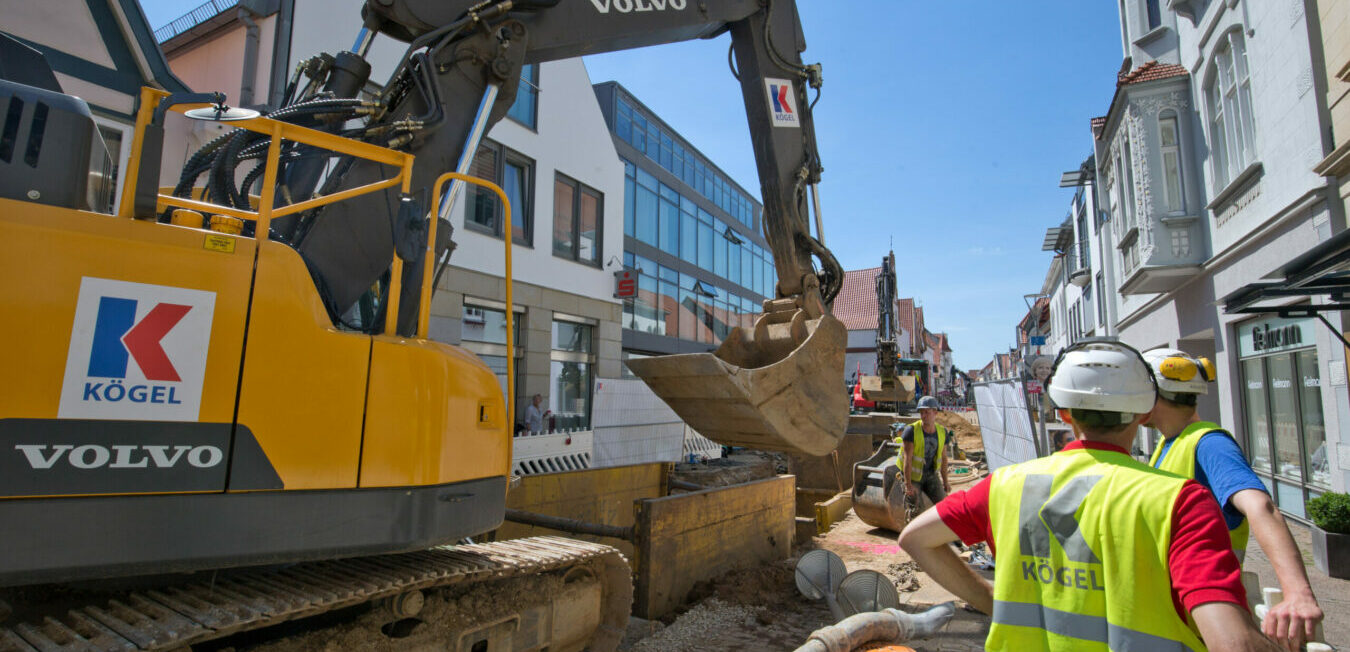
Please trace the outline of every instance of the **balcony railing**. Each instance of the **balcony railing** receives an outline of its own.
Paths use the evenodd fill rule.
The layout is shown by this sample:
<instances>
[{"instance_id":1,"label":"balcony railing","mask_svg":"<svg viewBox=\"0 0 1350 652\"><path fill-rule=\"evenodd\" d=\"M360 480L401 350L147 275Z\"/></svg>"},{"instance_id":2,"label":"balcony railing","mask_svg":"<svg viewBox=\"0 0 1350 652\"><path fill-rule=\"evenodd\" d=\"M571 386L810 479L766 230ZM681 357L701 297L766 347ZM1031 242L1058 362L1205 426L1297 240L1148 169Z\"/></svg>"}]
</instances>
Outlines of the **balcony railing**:
<instances>
[{"instance_id":1,"label":"balcony railing","mask_svg":"<svg viewBox=\"0 0 1350 652\"><path fill-rule=\"evenodd\" d=\"M208 0L187 13L154 31L155 41L161 44L178 35L232 8L238 4L235 0Z\"/></svg>"}]
</instances>

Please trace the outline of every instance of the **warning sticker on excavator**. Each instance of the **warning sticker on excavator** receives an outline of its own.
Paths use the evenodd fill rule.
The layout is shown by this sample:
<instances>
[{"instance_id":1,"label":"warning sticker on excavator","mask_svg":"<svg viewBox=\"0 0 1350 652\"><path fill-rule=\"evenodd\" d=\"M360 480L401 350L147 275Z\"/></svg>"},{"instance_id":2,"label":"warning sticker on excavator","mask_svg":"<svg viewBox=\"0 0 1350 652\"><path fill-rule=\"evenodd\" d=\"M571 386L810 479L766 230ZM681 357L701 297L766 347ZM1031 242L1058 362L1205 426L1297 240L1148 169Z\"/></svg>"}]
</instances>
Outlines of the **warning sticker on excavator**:
<instances>
[{"instance_id":1,"label":"warning sticker on excavator","mask_svg":"<svg viewBox=\"0 0 1350 652\"><path fill-rule=\"evenodd\" d=\"M796 95L791 81L783 79L766 78L765 83L769 109L773 126L778 127L800 127L796 101Z\"/></svg>"},{"instance_id":2,"label":"warning sticker on excavator","mask_svg":"<svg viewBox=\"0 0 1350 652\"><path fill-rule=\"evenodd\" d=\"M222 235L206 235L203 245L203 249L225 253L233 253L235 250L235 239L231 237Z\"/></svg>"},{"instance_id":3,"label":"warning sticker on excavator","mask_svg":"<svg viewBox=\"0 0 1350 652\"><path fill-rule=\"evenodd\" d=\"M83 277L78 295L58 413L59 418L90 418L159 421L194 421L198 419L213 316L215 293L192 289Z\"/></svg>"}]
</instances>

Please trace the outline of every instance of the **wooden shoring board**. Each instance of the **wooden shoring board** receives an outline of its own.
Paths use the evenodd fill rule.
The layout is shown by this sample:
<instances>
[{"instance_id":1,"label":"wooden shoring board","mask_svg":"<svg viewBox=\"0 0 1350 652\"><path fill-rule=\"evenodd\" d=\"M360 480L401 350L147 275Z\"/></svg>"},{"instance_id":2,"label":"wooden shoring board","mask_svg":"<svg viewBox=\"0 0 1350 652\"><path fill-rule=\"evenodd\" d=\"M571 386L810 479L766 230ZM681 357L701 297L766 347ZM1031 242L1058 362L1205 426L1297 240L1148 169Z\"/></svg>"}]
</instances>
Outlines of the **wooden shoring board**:
<instances>
[{"instance_id":1,"label":"wooden shoring board","mask_svg":"<svg viewBox=\"0 0 1350 652\"><path fill-rule=\"evenodd\" d=\"M795 476L781 475L749 483L641 501L637 505L637 524L636 583L634 615L648 619L658 618L671 612L681 604L695 583L719 577L733 569L750 567L790 557L794 535Z\"/></svg>"}]
</instances>

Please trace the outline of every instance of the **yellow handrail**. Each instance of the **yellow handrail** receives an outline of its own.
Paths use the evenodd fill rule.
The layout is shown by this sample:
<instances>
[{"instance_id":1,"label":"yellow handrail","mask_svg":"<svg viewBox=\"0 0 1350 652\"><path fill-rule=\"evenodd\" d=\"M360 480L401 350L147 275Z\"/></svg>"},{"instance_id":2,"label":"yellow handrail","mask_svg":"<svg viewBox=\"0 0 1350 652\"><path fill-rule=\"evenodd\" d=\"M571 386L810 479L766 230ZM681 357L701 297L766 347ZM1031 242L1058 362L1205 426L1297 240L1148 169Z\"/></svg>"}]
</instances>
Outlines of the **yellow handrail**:
<instances>
[{"instance_id":1,"label":"yellow handrail","mask_svg":"<svg viewBox=\"0 0 1350 652\"><path fill-rule=\"evenodd\" d=\"M507 431L510 435L514 416L515 376L514 335L514 307L513 303L511 209L510 201L503 189L490 181L452 171L444 173L437 178L432 195L433 199L429 212L430 226L428 232L427 250L424 259L423 279L417 333L419 339L427 338L432 289L432 270L434 266L436 235L439 219L439 209L443 188L448 181L457 180L487 188L497 195L503 206L503 236L505 253L504 261L507 378L506 417Z\"/></svg>"},{"instance_id":2,"label":"yellow handrail","mask_svg":"<svg viewBox=\"0 0 1350 652\"><path fill-rule=\"evenodd\" d=\"M231 122L230 126L265 134L270 138L257 210L249 210L163 194L157 194L157 205L182 208L256 221L254 238L267 238L272 219L308 210L399 185L403 193L409 193L414 155L267 118L258 117ZM274 206L282 140L299 143L396 167L399 171L393 177L280 207ZM130 159L117 216L130 219L134 217L134 195L140 172L140 163L145 132L160 101L169 96L166 92L143 86L129 155ZM385 328L385 335L396 335L398 305L401 288L402 260L395 254L391 262L391 276ZM203 103L173 105L169 110L180 113L196 108L211 106ZM425 337L425 321L429 304L424 304L421 312L419 337ZM433 239L429 248L434 248L434 221L431 226Z\"/></svg>"}]
</instances>

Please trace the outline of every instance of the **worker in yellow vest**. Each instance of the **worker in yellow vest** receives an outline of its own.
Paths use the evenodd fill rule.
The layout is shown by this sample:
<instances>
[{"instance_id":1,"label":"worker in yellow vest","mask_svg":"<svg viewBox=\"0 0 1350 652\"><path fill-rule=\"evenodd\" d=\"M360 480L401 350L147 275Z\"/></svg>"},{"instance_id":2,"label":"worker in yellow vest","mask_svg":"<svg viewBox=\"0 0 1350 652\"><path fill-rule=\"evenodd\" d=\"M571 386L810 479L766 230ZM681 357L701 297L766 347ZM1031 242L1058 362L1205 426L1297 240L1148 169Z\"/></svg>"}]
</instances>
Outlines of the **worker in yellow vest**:
<instances>
[{"instance_id":1,"label":"worker in yellow vest","mask_svg":"<svg viewBox=\"0 0 1350 652\"><path fill-rule=\"evenodd\" d=\"M1156 385L1149 367L1136 350L1118 342L1093 338L1068 347L1057 359L1046 393L1079 438L1051 456L1002 467L967 491L957 492L906 526L899 543L939 584L993 618L985 646L992 650L1279 650L1255 626L1248 611L1238 568L1217 503L1198 483L1149 467L1132 458L1126 450L1156 401ZM958 539L969 545L987 541L998 560L992 585L959 559L949 543Z\"/></svg>"},{"instance_id":2,"label":"worker in yellow vest","mask_svg":"<svg viewBox=\"0 0 1350 652\"><path fill-rule=\"evenodd\" d=\"M1294 649L1311 638L1323 616L1310 585L1300 553L1279 510L1275 506L1264 484L1253 470L1232 435L1215 423L1200 420L1196 410L1198 396L1206 393L1215 376L1213 365L1208 359L1195 357L1175 349L1159 348L1143 353L1157 378L1159 398L1149 420L1143 424L1156 429L1165 437L1158 443L1150 461L1151 466L1195 480L1210 490L1219 503L1229 531L1231 543L1241 563L1244 557L1250 533L1254 534L1273 567L1283 593L1283 601L1271 610L1263 622L1263 630L1269 636Z\"/></svg>"},{"instance_id":3,"label":"worker in yellow vest","mask_svg":"<svg viewBox=\"0 0 1350 652\"><path fill-rule=\"evenodd\" d=\"M933 396L923 396L917 403L920 419L903 428L898 439L902 446L902 452L897 459L897 466L901 467L904 484L904 495L916 499L920 489L935 504L941 502L950 490L946 450L948 434L945 428L935 420L941 406Z\"/></svg>"}]
</instances>

